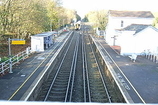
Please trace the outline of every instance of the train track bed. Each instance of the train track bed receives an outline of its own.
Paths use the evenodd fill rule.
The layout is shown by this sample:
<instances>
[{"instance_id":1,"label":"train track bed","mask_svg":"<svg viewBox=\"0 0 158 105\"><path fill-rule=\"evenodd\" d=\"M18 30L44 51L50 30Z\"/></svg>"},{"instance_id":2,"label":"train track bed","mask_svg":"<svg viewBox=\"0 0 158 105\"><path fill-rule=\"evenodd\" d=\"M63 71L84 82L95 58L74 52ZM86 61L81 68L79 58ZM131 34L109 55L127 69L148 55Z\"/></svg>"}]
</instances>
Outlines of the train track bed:
<instances>
[{"instance_id":1,"label":"train track bed","mask_svg":"<svg viewBox=\"0 0 158 105\"><path fill-rule=\"evenodd\" d=\"M69 101L69 97L68 97L70 93L69 92L71 88L72 81L71 81L74 76L73 76L75 71L74 70L74 69L76 65L77 58L77 54L78 44L80 42L76 42L76 40L74 36L72 35L70 42L67 47L66 46L63 53L60 57L58 62L55 67L52 71L53 71L50 75L47 82L42 85L43 86L40 97L36 100L49 101L61 101L59 102Z\"/></svg>"},{"instance_id":2,"label":"train track bed","mask_svg":"<svg viewBox=\"0 0 158 105\"><path fill-rule=\"evenodd\" d=\"M99 66L97 61L95 60L97 60L93 50L91 44L89 40L88 35L85 36L86 43L87 41L86 45L86 49L88 53L87 52L88 71L89 79L88 77L89 81L90 88L91 100L93 102L111 102L111 100L108 92L103 79L102 76L102 74L99 67L97 66Z\"/></svg>"},{"instance_id":3,"label":"train track bed","mask_svg":"<svg viewBox=\"0 0 158 105\"><path fill-rule=\"evenodd\" d=\"M46 82L42 84L41 92L40 93L36 99L38 101L43 101L64 102L91 102L108 103L112 103L121 102L118 97L112 89L110 85L110 83L105 76L106 76L102 66L99 62L100 62L96 53L96 50L93 49L93 45L89 36L87 33L74 32L68 44L64 49L61 55L58 59L58 62L50 74Z\"/></svg>"}]
</instances>

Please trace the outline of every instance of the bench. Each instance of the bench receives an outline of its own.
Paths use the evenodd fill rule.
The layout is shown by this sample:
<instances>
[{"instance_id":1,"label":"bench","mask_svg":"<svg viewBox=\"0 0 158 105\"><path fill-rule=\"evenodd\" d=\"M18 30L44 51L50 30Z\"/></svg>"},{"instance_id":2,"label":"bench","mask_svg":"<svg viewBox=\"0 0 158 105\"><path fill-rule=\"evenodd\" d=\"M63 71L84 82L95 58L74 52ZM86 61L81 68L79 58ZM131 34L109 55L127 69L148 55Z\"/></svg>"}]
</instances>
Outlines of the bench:
<instances>
[{"instance_id":1,"label":"bench","mask_svg":"<svg viewBox=\"0 0 158 105\"><path fill-rule=\"evenodd\" d=\"M137 55L135 54L133 54L128 57L132 60L134 61L132 62L135 62L137 57Z\"/></svg>"}]
</instances>

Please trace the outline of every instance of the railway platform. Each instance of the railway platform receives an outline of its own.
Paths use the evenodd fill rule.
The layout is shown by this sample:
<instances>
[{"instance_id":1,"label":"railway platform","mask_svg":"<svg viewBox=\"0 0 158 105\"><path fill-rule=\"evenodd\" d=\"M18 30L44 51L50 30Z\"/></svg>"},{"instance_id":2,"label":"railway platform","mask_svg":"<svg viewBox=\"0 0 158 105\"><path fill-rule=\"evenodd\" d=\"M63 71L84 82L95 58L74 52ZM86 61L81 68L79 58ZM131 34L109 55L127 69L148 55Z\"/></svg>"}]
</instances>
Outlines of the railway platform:
<instances>
[{"instance_id":1,"label":"railway platform","mask_svg":"<svg viewBox=\"0 0 158 105\"><path fill-rule=\"evenodd\" d=\"M30 86L37 77L41 71L47 64L51 57L53 57L54 53L52 53L56 46L60 45L67 36L68 36L69 32L65 32L60 35L61 36L56 37L54 44L49 48L43 52L36 53L29 55L31 56L20 63L13 67L13 73L9 74L9 73L1 77L0 78L0 100L20 100L20 99L25 92Z\"/></svg>"},{"instance_id":2,"label":"railway platform","mask_svg":"<svg viewBox=\"0 0 158 105\"><path fill-rule=\"evenodd\" d=\"M119 69L119 72L117 68L116 71L119 75L117 75L118 77L123 79L119 80L123 82L123 84L126 84L125 88L132 99L134 103L158 103L158 65L157 63L153 62L145 57L146 56L137 56L137 58L135 62L131 61L131 59L127 56L123 56L119 55L118 51L119 51L118 47L111 46L107 45L104 39L105 38L100 38L98 37L94 39L96 39L101 43L107 52L110 56L110 57L115 63ZM132 94L136 94L137 95L136 97ZM116 67L112 68L115 69L115 68ZM121 80L124 79L126 80ZM101 48L100 50L102 50ZM104 53L106 53L105 51ZM120 72L121 70L121 74Z\"/></svg>"}]
</instances>

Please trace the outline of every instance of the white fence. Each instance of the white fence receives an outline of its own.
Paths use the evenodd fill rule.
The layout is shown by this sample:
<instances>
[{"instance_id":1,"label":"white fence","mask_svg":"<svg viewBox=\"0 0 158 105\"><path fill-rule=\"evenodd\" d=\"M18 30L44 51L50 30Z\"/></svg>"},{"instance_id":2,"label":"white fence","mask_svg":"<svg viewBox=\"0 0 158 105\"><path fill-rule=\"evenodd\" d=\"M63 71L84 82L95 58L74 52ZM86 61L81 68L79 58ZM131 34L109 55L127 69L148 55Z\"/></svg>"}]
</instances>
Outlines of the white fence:
<instances>
[{"instance_id":1,"label":"white fence","mask_svg":"<svg viewBox=\"0 0 158 105\"><path fill-rule=\"evenodd\" d=\"M23 51L14 56L9 58L7 61L0 63L0 74L4 74L6 72L13 73L12 68L15 64L19 63L19 61L23 60L28 57L31 52L30 50L32 49L29 47L27 48L25 48L27 49Z\"/></svg>"}]
</instances>

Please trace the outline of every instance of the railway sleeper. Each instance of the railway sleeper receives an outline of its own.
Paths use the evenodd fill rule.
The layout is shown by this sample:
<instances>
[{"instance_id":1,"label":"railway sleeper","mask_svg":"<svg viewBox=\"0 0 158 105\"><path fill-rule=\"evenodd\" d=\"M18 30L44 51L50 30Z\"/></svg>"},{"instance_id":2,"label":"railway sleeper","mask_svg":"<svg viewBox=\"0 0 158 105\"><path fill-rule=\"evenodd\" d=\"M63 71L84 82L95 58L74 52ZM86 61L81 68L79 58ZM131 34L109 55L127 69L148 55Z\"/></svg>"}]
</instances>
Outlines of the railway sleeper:
<instances>
[{"instance_id":1,"label":"railway sleeper","mask_svg":"<svg viewBox=\"0 0 158 105\"><path fill-rule=\"evenodd\" d=\"M106 91L102 89L100 89L99 92L101 94L105 94Z\"/></svg>"},{"instance_id":2,"label":"railway sleeper","mask_svg":"<svg viewBox=\"0 0 158 105\"><path fill-rule=\"evenodd\" d=\"M60 71L59 74L68 74L69 76L69 72L66 70L62 70L64 71Z\"/></svg>"},{"instance_id":3,"label":"railway sleeper","mask_svg":"<svg viewBox=\"0 0 158 105\"><path fill-rule=\"evenodd\" d=\"M69 80L69 76L59 76L55 79L58 81L68 81Z\"/></svg>"},{"instance_id":4,"label":"railway sleeper","mask_svg":"<svg viewBox=\"0 0 158 105\"><path fill-rule=\"evenodd\" d=\"M99 98L101 99L92 98L92 102L97 102L101 103L99 102L103 103L107 102L108 104L109 100L107 98L103 99Z\"/></svg>"},{"instance_id":5,"label":"railway sleeper","mask_svg":"<svg viewBox=\"0 0 158 105\"><path fill-rule=\"evenodd\" d=\"M60 75L64 77L66 76L69 76L70 74L70 72L66 71L61 71L58 75L59 77Z\"/></svg>"},{"instance_id":6,"label":"railway sleeper","mask_svg":"<svg viewBox=\"0 0 158 105\"><path fill-rule=\"evenodd\" d=\"M65 78L69 77L70 73L66 74L59 74L57 78Z\"/></svg>"},{"instance_id":7,"label":"railway sleeper","mask_svg":"<svg viewBox=\"0 0 158 105\"><path fill-rule=\"evenodd\" d=\"M98 85L103 83L101 81L101 80L94 79L92 80L94 81L90 80L90 84L97 84L95 85L99 84Z\"/></svg>"},{"instance_id":8,"label":"railway sleeper","mask_svg":"<svg viewBox=\"0 0 158 105\"><path fill-rule=\"evenodd\" d=\"M56 82L55 85L66 85L67 87L67 82Z\"/></svg>"},{"instance_id":9,"label":"railway sleeper","mask_svg":"<svg viewBox=\"0 0 158 105\"><path fill-rule=\"evenodd\" d=\"M52 93L52 91L48 97L55 98L61 98L65 97L65 93Z\"/></svg>"},{"instance_id":10,"label":"railway sleeper","mask_svg":"<svg viewBox=\"0 0 158 105\"><path fill-rule=\"evenodd\" d=\"M49 93L54 94L65 94L65 91L52 91Z\"/></svg>"},{"instance_id":11,"label":"railway sleeper","mask_svg":"<svg viewBox=\"0 0 158 105\"><path fill-rule=\"evenodd\" d=\"M64 88L67 88L67 85L56 84L56 82L53 87L54 89L58 88L58 89L62 88L60 89Z\"/></svg>"},{"instance_id":12,"label":"railway sleeper","mask_svg":"<svg viewBox=\"0 0 158 105\"><path fill-rule=\"evenodd\" d=\"M105 91L105 88L98 86L94 86L90 88L93 90L96 91Z\"/></svg>"},{"instance_id":13,"label":"railway sleeper","mask_svg":"<svg viewBox=\"0 0 158 105\"><path fill-rule=\"evenodd\" d=\"M98 94L106 94L106 93L105 89L101 88L99 89L94 90L97 91Z\"/></svg>"},{"instance_id":14,"label":"railway sleeper","mask_svg":"<svg viewBox=\"0 0 158 105\"><path fill-rule=\"evenodd\" d=\"M104 90L104 92L102 91L96 91L91 93L95 96L97 96L95 95L101 96L99 95L104 96L104 93L106 97L106 94Z\"/></svg>"},{"instance_id":15,"label":"railway sleeper","mask_svg":"<svg viewBox=\"0 0 158 105\"><path fill-rule=\"evenodd\" d=\"M102 77L99 75L92 75L95 76L91 78L95 79L93 78L97 79L100 79Z\"/></svg>"},{"instance_id":16,"label":"railway sleeper","mask_svg":"<svg viewBox=\"0 0 158 105\"><path fill-rule=\"evenodd\" d=\"M66 82L67 83L69 79L67 78L56 78L56 82L62 83L60 82Z\"/></svg>"},{"instance_id":17,"label":"railway sleeper","mask_svg":"<svg viewBox=\"0 0 158 105\"><path fill-rule=\"evenodd\" d=\"M101 93L97 91L93 92L91 92L91 97L99 98L103 98L108 96L107 95L104 91L104 93Z\"/></svg>"},{"instance_id":18,"label":"railway sleeper","mask_svg":"<svg viewBox=\"0 0 158 105\"><path fill-rule=\"evenodd\" d=\"M52 91L66 91L66 90L65 86L64 88L59 87L61 88L57 87L56 88L52 88Z\"/></svg>"},{"instance_id":19,"label":"railway sleeper","mask_svg":"<svg viewBox=\"0 0 158 105\"><path fill-rule=\"evenodd\" d=\"M100 78L100 75L98 75L90 74L93 75L88 78L93 79L95 79L98 78L96 79Z\"/></svg>"},{"instance_id":20,"label":"railway sleeper","mask_svg":"<svg viewBox=\"0 0 158 105\"><path fill-rule=\"evenodd\" d=\"M66 79L63 79L59 78L61 79L57 78L56 81L59 82L66 82L67 84L68 80L69 79L64 78Z\"/></svg>"},{"instance_id":21,"label":"railway sleeper","mask_svg":"<svg viewBox=\"0 0 158 105\"><path fill-rule=\"evenodd\" d=\"M105 90L104 86L103 85L101 86L102 85L98 86L99 85L96 86L97 90Z\"/></svg>"},{"instance_id":22,"label":"railway sleeper","mask_svg":"<svg viewBox=\"0 0 158 105\"><path fill-rule=\"evenodd\" d=\"M103 93L98 92L94 92L90 94L93 96L91 97L100 98L107 98L107 96L105 92Z\"/></svg>"},{"instance_id":23,"label":"railway sleeper","mask_svg":"<svg viewBox=\"0 0 158 105\"><path fill-rule=\"evenodd\" d=\"M64 102L65 98L64 96L49 96L47 100L48 101L55 101Z\"/></svg>"}]
</instances>

